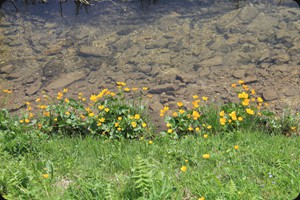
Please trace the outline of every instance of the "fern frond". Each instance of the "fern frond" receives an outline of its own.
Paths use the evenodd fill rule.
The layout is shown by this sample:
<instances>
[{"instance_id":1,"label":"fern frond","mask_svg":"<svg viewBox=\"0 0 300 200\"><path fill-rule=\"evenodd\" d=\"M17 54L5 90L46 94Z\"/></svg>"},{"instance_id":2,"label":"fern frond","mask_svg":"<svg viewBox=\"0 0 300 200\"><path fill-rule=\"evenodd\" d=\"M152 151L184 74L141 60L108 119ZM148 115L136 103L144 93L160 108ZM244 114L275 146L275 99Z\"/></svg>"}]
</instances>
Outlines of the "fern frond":
<instances>
[{"instance_id":1,"label":"fern frond","mask_svg":"<svg viewBox=\"0 0 300 200\"><path fill-rule=\"evenodd\" d=\"M152 179L151 168L146 160L138 156L136 159L136 167L133 175L135 188L140 192L144 194L144 195L149 194L152 184Z\"/></svg>"}]
</instances>

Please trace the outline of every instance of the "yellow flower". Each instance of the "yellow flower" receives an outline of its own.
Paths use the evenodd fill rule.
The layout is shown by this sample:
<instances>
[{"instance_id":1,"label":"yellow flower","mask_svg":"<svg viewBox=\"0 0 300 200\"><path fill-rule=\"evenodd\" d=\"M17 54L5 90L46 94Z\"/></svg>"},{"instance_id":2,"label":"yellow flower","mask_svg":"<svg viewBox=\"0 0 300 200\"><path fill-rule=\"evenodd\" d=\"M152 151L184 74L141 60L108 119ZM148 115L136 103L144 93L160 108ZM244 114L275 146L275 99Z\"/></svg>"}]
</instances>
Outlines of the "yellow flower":
<instances>
[{"instance_id":1,"label":"yellow flower","mask_svg":"<svg viewBox=\"0 0 300 200\"><path fill-rule=\"evenodd\" d=\"M98 108L100 110L102 110L106 107L103 105L99 105Z\"/></svg>"},{"instance_id":2,"label":"yellow flower","mask_svg":"<svg viewBox=\"0 0 300 200\"><path fill-rule=\"evenodd\" d=\"M220 123L221 125L225 125L226 121L226 118L220 118Z\"/></svg>"},{"instance_id":3,"label":"yellow flower","mask_svg":"<svg viewBox=\"0 0 300 200\"><path fill-rule=\"evenodd\" d=\"M266 107L270 105L268 103L264 103L264 104Z\"/></svg>"},{"instance_id":4,"label":"yellow flower","mask_svg":"<svg viewBox=\"0 0 300 200\"><path fill-rule=\"evenodd\" d=\"M135 87L130 90L135 91L139 89Z\"/></svg>"},{"instance_id":5,"label":"yellow flower","mask_svg":"<svg viewBox=\"0 0 300 200\"><path fill-rule=\"evenodd\" d=\"M188 160L185 160L185 163L188 163Z\"/></svg>"},{"instance_id":6,"label":"yellow flower","mask_svg":"<svg viewBox=\"0 0 300 200\"><path fill-rule=\"evenodd\" d=\"M140 137L140 140L143 140L144 138L145 137Z\"/></svg>"},{"instance_id":7,"label":"yellow flower","mask_svg":"<svg viewBox=\"0 0 300 200\"><path fill-rule=\"evenodd\" d=\"M180 114L184 114L185 112L185 110L181 109L179 111Z\"/></svg>"},{"instance_id":8,"label":"yellow flower","mask_svg":"<svg viewBox=\"0 0 300 200\"><path fill-rule=\"evenodd\" d=\"M62 92L58 92L57 95L57 97L55 97L59 100L61 100L63 96L63 93Z\"/></svg>"},{"instance_id":9,"label":"yellow flower","mask_svg":"<svg viewBox=\"0 0 300 200\"><path fill-rule=\"evenodd\" d=\"M104 112L109 112L110 109L108 108L103 109L106 111Z\"/></svg>"},{"instance_id":10,"label":"yellow flower","mask_svg":"<svg viewBox=\"0 0 300 200\"><path fill-rule=\"evenodd\" d=\"M197 200L205 200L205 198L203 197L201 197Z\"/></svg>"},{"instance_id":11,"label":"yellow flower","mask_svg":"<svg viewBox=\"0 0 300 200\"><path fill-rule=\"evenodd\" d=\"M148 98L152 98L154 96L152 94L148 94L147 96Z\"/></svg>"},{"instance_id":12,"label":"yellow flower","mask_svg":"<svg viewBox=\"0 0 300 200\"><path fill-rule=\"evenodd\" d=\"M197 120L200 116L199 112L195 111L193 111L192 114L194 120Z\"/></svg>"},{"instance_id":13,"label":"yellow flower","mask_svg":"<svg viewBox=\"0 0 300 200\"><path fill-rule=\"evenodd\" d=\"M65 98L65 102L68 103L69 103L69 99L67 98Z\"/></svg>"},{"instance_id":14,"label":"yellow flower","mask_svg":"<svg viewBox=\"0 0 300 200\"><path fill-rule=\"evenodd\" d=\"M199 99L199 96L197 95L193 95L193 99Z\"/></svg>"},{"instance_id":15,"label":"yellow flower","mask_svg":"<svg viewBox=\"0 0 300 200\"><path fill-rule=\"evenodd\" d=\"M91 95L90 98L91 101L96 102L98 98L98 96L96 95Z\"/></svg>"},{"instance_id":16,"label":"yellow flower","mask_svg":"<svg viewBox=\"0 0 300 200\"><path fill-rule=\"evenodd\" d=\"M220 118L221 117L224 117L225 113L223 110L219 113Z\"/></svg>"},{"instance_id":17,"label":"yellow flower","mask_svg":"<svg viewBox=\"0 0 300 200\"><path fill-rule=\"evenodd\" d=\"M49 117L50 116L50 112L48 111L46 111L42 114L46 117Z\"/></svg>"},{"instance_id":18,"label":"yellow flower","mask_svg":"<svg viewBox=\"0 0 300 200\"><path fill-rule=\"evenodd\" d=\"M250 99L244 99L242 102L243 107L244 106L248 106L250 102Z\"/></svg>"},{"instance_id":19,"label":"yellow flower","mask_svg":"<svg viewBox=\"0 0 300 200\"><path fill-rule=\"evenodd\" d=\"M56 123L58 119L56 118L54 118L54 120Z\"/></svg>"},{"instance_id":20,"label":"yellow flower","mask_svg":"<svg viewBox=\"0 0 300 200\"><path fill-rule=\"evenodd\" d=\"M152 143L153 145L153 141L151 139L148 143L151 145Z\"/></svg>"},{"instance_id":21,"label":"yellow flower","mask_svg":"<svg viewBox=\"0 0 300 200\"><path fill-rule=\"evenodd\" d=\"M207 125L207 129L211 129L212 127L210 124L208 127Z\"/></svg>"},{"instance_id":22,"label":"yellow flower","mask_svg":"<svg viewBox=\"0 0 300 200\"><path fill-rule=\"evenodd\" d=\"M178 117L178 113L177 112L173 112L172 116L173 114L173 117Z\"/></svg>"},{"instance_id":23,"label":"yellow flower","mask_svg":"<svg viewBox=\"0 0 300 200\"><path fill-rule=\"evenodd\" d=\"M40 96L39 98L36 99L35 102L40 102L41 100Z\"/></svg>"},{"instance_id":24,"label":"yellow flower","mask_svg":"<svg viewBox=\"0 0 300 200\"><path fill-rule=\"evenodd\" d=\"M40 124L37 124L38 128L41 129L42 128L42 124L38 123Z\"/></svg>"},{"instance_id":25,"label":"yellow flower","mask_svg":"<svg viewBox=\"0 0 300 200\"><path fill-rule=\"evenodd\" d=\"M210 158L210 154L204 154L202 157L205 159L209 159Z\"/></svg>"},{"instance_id":26,"label":"yellow flower","mask_svg":"<svg viewBox=\"0 0 300 200\"><path fill-rule=\"evenodd\" d=\"M98 127L102 125L101 121L100 123L99 121L97 124Z\"/></svg>"},{"instance_id":27,"label":"yellow flower","mask_svg":"<svg viewBox=\"0 0 300 200\"><path fill-rule=\"evenodd\" d=\"M255 102L256 99L253 97L251 99L252 102Z\"/></svg>"},{"instance_id":28,"label":"yellow flower","mask_svg":"<svg viewBox=\"0 0 300 200\"><path fill-rule=\"evenodd\" d=\"M118 127L117 130L120 131L123 129L120 127Z\"/></svg>"},{"instance_id":29,"label":"yellow flower","mask_svg":"<svg viewBox=\"0 0 300 200\"><path fill-rule=\"evenodd\" d=\"M208 97L204 96L201 98L205 101L209 100L208 99Z\"/></svg>"},{"instance_id":30,"label":"yellow flower","mask_svg":"<svg viewBox=\"0 0 300 200\"><path fill-rule=\"evenodd\" d=\"M136 122L131 122L132 127L135 128L136 128L137 124Z\"/></svg>"},{"instance_id":31,"label":"yellow flower","mask_svg":"<svg viewBox=\"0 0 300 200\"><path fill-rule=\"evenodd\" d=\"M86 98L85 98L80 99L84 102L85 100L86 102Z\"/></svg>"},{"instance_id":32,"label":"yellow flower","mask_svg":"<svg viewBox=\"0 0 300 200\"><path fill-rule=\"evenodd\" d=\"M119 86L126 86L126 83L124 82L117 82L115 83Z\"/></svg>"},{"instance_id":33,"label":"yellow flower","mask_svg":"<svg viewBox=\"0 0 300 200\"><path fill-rule=\"evenodd\" d=\"M122 119L122 117L118 117L118 120L121 121Z\"/></svg>"},{"instance_id":34,"label":"yellow flower","mask_svg":"<svg viewBox=\"0 0 300 200\"><path fill-rule=\"evenodd\" d=\"M116 127L120 126L119 125L119 123L117 122L113 125Z\"/></svg>"},{"instance_id":35,"label":"yellow flower","mask_svg":"<svg viewBox=\"0 0 300 200\"><path fill-rule=\"evenodd\" d=\"M200 131L200 129L201 128L197 127L196 126L195 131Z\"/></svg>"},{"instance_id":36,"label":"yellow flower","mask_svg":"<svg viewBox=\"0 0 300 200\"><path fill-rule=\"evenodd\" d=\"M26 122L24 123L29 123L30 121L30 120L26 118L24 121Z\"/></svg>"},{"instance_id":37,"label":"yellow flower","mask_svg":"<svg viewBox=\"0 0 300 200\"><path fill-rule=\"evenodd\" d=\"M257 100L260 104L261 103L263 102L263 99L260 97L258 97Z\"/></svg>"},{"instance_id":38,"label":"yellow flower","mask_svg":"<svg viewBox=\"0 0 300 200\"><path fill-rule=\"evenodd\" d=\"M63 90L63 93L67 93L68 91L67 87L66 89L65 87Z\"/></svg>"},{"instance_id":39,"label":"yellow flower","mask_svg":"<svg viewBox=\"0 0 300 200\"><path fill-rule=\"evenodd\" d=\"M184 105L183 102L177 102L177 106L180 107L182 107Z\"/></svg>"},{"instance_id":40,"label":"yellow flower","mask_svg":"<svg viewBox=\"0 0 300 200\"><path fill-rule=\"evenodd\" d=\"M248 86L243 84L242 86L244 89L244 90L248 91L249 89L249 87Z\"/></svg>"},{"instance_id":41,"label":"yellow flower","mask_svg":"<svg viewBox=\"0 0 300 200\"><path fill-rule=\"evenodd\" d=\"M188 127L189 132L190 131L191 131L195 130L191 127Z\"/></svg>"},{"instance_id":42,"label":"yellow flower","mask_svg":"<svg viewBox=\"0 0 300 200\"><path fill-rule=\"evenodd\" d=\"M98 120L103 123L104 121L105 123L105 117L104 119L103 117Z\"/></svg>"},{"instance_id":43,"label":"yellow flower","mask_svg":"<svg viewBox=\"0 0 300 200\"><path fill-rule=\"evenodd\" d=\"M141 88L145 91L146 91L150 88L146 87Z\"/></svg>"},{"instance_id":44,"label":"yellow flower","mask_svg":"<svg viewBox=\"0 0 300 200\"><path fill-rule=\"evenodd\" d=\"M171 124L169 123L166 124L167 127L171 127Z\"/></svg>"},{"instance_id":45,"label":"yellow flower","mask_svg":"<svg viewBox=\"0 0 300 200\"><path fill-rule=\"evenodd\" d=\"M32 107L30 106L26 109L29 111L33 110L32 109Z\"/></svg>"},{"instance_id":46,"label":"yellow flower","mask_svg":"<svg viewBox=\"0 0 300 200\"><path fill-rule=\"evenodd\" d=\"M252 96L253 95L257 94L256 93L256 92L253 88L251 91Z\"/></svg>"},{"instance_id":47,"label":"yellow flower","mask_svg":"<svg viewBox=\"0 0 300 200\"><path fill-rule=\"evenodd\" d=\"M31 118L35 115L33 113L29 113L28 119L29 118Z\"/></svg>"},{"instance_id":48,"label":"yellow flower","mask_svg":"<svg viewBox=\"0 0 300 200\"><path fill-rule=\"evenodd\" d=\"M80 115L81 120L82 119L83 119L87 118L83 115Z\"/></svg>"},{"instance_id":49,"label":"yellow flower","mask_svg":"<svg viewBox=\"0 0 300 200\"><path fill-rule=\"evenodd\" d=\"M167 129L169 130L166 132L171 133L174 131L172 129Z\"/></svg>"},{"instance_id":50,"label":"yellow flower","mask_svg":"<svg viewBox=\"0 0 300 200\"><path fill-rule=\"evenodd\" d=\"M182 172L186 172L187 168L186 166L182 166L181 169Z\"/></svg>"},{"instance_id":51,"label":"yellow flower","mask_svg":"<svg viewBox=\"0 0 300 200\"><path fill-rule=\"evenodd\" d=\"M124 89L125 92L129 92L130 90L131 89L127 87L125 88Z\"/></svg>"},{"instance_id":52,"label":"yellow flower","mask_svg":"<svg viewBox=\"0 0 300 200\"><path fill-rule=\"evenodd\" d=\"M91 109L88 107L87 107L84 109L88 112L91 112Z\"/></svg>"},{"instance_id":53,"label":"yellow flower","mask_svg":"<svg viewBox=\"0 0 300 200\"><path fill-rule=\"evenodd\" d=\"M21 123L24 123L24 120L22 119L18 121Z\"/></svg>"},{"instance_id":54,"label":"yellow flower","mask_svg":"<svg viewBox=\"0 0 300 200\"><path fill-rule=\"evenodd\" d=\"M96 115L92 112L91 111L88 115L90 116L88 117L94 117Z\"/></svg>"},{"instance_id":55,"label":"yellow flower","mask_svg":"<svg viewBox=\"0 0 300 200\"><path fill-rule=\"evenodd\" d=\"M236 150L240 147L237 145L235 145L234 148Z\"/></svg>"},{"instance_id":56,"label":"yellow flower","mask_svg":"<svg viewBox=\"0 0 300 200\"><path fill-rule=\"evenodd\" d=\"M241 117L238 117L238 121L243 121L243 117L239 116Z\"/></svg>"},{"instance_id":57,"label":"yellow flower","mask_svg":"<svg viewBox=\"0 0 300 200\"><path fill-rule=\"evenodd\" d=\"M245 99L248 99L249 95L247 93L243 92L238 94L238 98L243 99L241 98Z\"/></svg>"},{"instance_id":58,"label":"yellow flower","mask_svg":"<svg viewBox=\"0 0 300 200\"><path fill-rule=\"evenodd\" d=\"M244 81L243 80L239 80L238 83L240 84L244 84Z\"/></svg>"},{"instance_id":59,"label":"yellow flower","mask_svg":"<svg viewBox=\"0 0 300 200\"><path fill-rule=\"evenodd\" d=\"M292 131L296 131L296 127L294 126L292 127L291 128Z\"/></svg>"},{"instance_id":60,"label":"yellow flower","mask_svg":"<svg viewBox=\"0 0 300 200\"><path fill-rule=\"evenodd\" d=\"M12 93L12 90L8 90L6 89L2 91L5 93L10 94Z\"/></svg>"},{"instance_id":61,"label":"yellow flower","mask_svg":"<svg viewBox=\"0 0 300 200\"><path fill-rule=\"evenodd\" d=\"M146 123L142 123L142 127L146 127L148 125Z\"/></svg>"},{"instance_id":62,"label":"yellow flower","mask_svg":"<svg viewBox=\"0 0 300 200\"><path fill-rule=\"evenodd\" d=\"M193 101L192 103L194 108L199 108L199 104L197 103L200 101Z\"/></svg>"},{"instance_id":63,"label":"yellow flower","mask_svg":"<svg viewBox=\"0 0 300 200\"><path fill-rule=\"evenodd\" d=\"M255 114L254 110L253 110L249 108L247 108L246 111L248 114L253 115Z\"/></svg>"},{"instance_id":64,"label":"yellow flower","mask_svg":"<svg viewBox=\"0 0 300 200\"><path fill-rule=\"evenodd\" d=\"M140 119L140 115L139 114L135 114L134 119L139 120Z\"/></svg>"},{"instance_id":65,"label":"yellow flower","mask_svg":"<svg viewBox=\"0 0 300 200\"><path fill-rule=\"evenodd\" d=\"M234 111L230 113L229 116L230 116L232 120L236 121L237 120L236 111Z\"/></svg>"},{"instance_id":66,"label":"yellow flower","mask_svg":"<svg viewBox=\"0 0 300 200\"><path fill-rule=\"evenodd\" d=\"M206 138L209 136L206 134L204 134L203 137Z\"/></svg>"},{"instance_id":67,"label":"yellow flower","mask_svg":"<svg viewBox=\"0 0 300 200\"><path fill-rule=\"evenodd\" d=\"M237 86L234 82L232 85L231 83L231 87L234 88Z\"/></svg>"},{"instance_id":68,"label":"yellow flower","mask_svg":"<svg viewBox=\"0 0 300 200\"><path fill-rule=\"evenodd\" d=\"M66 111L65 113L67 116L70 115L70 112Z\"/></svg>"},{"instance_id":69,"label":"yellow flower","mask_svg":"<svg viewBox=\"0 0 300 200\"><path fill-rule=\"evenodd\" d=\"M49 174L43 174L43 178L47 179L48 177L49 179Z\"/></svg>"}]
</instances>

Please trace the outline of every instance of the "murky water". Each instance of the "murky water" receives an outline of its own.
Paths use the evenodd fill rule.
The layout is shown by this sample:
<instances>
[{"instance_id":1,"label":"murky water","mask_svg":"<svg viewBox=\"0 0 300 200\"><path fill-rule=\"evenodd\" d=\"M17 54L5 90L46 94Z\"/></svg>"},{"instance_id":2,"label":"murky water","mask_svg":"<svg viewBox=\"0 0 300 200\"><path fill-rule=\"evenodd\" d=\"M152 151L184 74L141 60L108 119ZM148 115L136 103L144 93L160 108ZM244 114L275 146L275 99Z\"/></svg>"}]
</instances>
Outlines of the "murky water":
<instances>
[{"instance_id":1,"label":"murky water","mask_svg":"<svg viewBox=\"0 0 300 200\"><path fill-rule=\"evenodd\" d=\"M227 1L205 1L162 0L152 3L144 2L143 8L140 1L101 1L90 6L76 5L73 1L60 4L56 1L50 1L46 4L27 4L19 0L14 6L9 0L2 4L0 23L0 89L14 89L15 97L9 105L15 109L23 105L24 100L33 100L44 90L54 93L66 86L75 93L82 91L90 93L104 87L111 87L115 81L125 81L131 86L150 86L154 95L153 101L159 105L167 103L173 105L177 98L187 100L192 94L199 93L227 101L231 98L225 86L233 81L244 79L258 89L267 101L276 102L277 107L290 105L299 110L300 72L300 11L296 2L291 0L284 1L277 7L278 1L256 1L241 3L238 10L235 3Z\"/></svg>"}]
</instances>

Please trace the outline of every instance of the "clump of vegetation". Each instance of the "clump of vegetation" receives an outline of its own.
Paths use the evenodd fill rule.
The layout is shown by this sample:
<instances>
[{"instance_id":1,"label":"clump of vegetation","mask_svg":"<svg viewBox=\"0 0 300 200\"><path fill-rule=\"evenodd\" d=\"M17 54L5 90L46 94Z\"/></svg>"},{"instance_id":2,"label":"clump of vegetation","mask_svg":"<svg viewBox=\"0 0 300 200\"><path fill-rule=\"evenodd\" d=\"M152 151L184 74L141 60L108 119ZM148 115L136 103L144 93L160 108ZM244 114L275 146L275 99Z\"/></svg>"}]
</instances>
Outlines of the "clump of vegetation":
<instances>
[{"instance_id":1,"label":"clump of vegetation","mask_svg":"<svg viewBox=\"0 0 300 200\"><path fill-rule=\"evenodd\" d=\"M220 105L212 104L208 103L208 97L203 96L201 100L198 95L193 95L192 109L187 108L182 102L177 102L178 110L174 111L169 115L165 115L170 112L169 107L165 106L160 112L161 117L165 116L166 126L168 129L165 133L177 138L189 134L212 134L223 132L254 130L258 130L274 134L282 133L280 134L290 135L296 133L299 123L299 117L290 113L282 116L278 116L268 108L268 103L264 102L263 98L256 95L256 91L244 84L244 81L240 80L237 85L236 82L230 86L236 91L239 102L236 103L232 102Z\"/></svg>"},{"instance_id":2,"label":"clump of vegetation","mask_svg":"<svg viewBox=\"0 0 300 200\"><path fill-rule=\"evenodd\" d=\"M92 94L87 100L82 93L78 93L78 99L68 98L67 95L68 89L58 92L56 97L53 98L45 94L36 100L36 106L29 102L26 103L28 112L19 121L20 125L35 127L45 133L52 134L83 135L90 134L108 137L111 138L138 138L150 133L151 129L148 124L149 118L146 112L145 107L142 103L142 98L140 97L132 101L126 99L126 93L132 92L135 96L139 92L148 91L148 88L139 89L135 88L129 89L124 82L117 82L118 88L118 92L116 93L107 89L104 89L97 94ZM35 108L38 111L33 114Z\"/></svg>"},{"instance_id":3,"label":"clump of vegetation","mask_svg":"<svg viewBox=\"0 0 300 200\"><path fill-rule=\"evenodd\" d=\"M160 112L160 117L165 117L166 129L162 134L155 134L147 113L147 107L143 100L147 95L148 88L128 88L124 82L117 82L116 92L105 89L86 98L80 92L76 98L70 98L68 89L58 92L56 96L52 97L44 93L33 102L26 102L26 111L14 117L5 109L0 109L0 159L4 164L0 171L0 195L8 199L156 199L289 199L296 197L300 185L299 178L299 138L297 133L299 129L299 117L290 113L280 116L274 114L263 99L241 81L230 86L237 94L237 102L222 104L211 102L207 97L194 95L191 107L177 101L178 109L172 111L166 105ZM11 94L12 90L4 90L7 100Z\"/></svg>"}]
</instances>

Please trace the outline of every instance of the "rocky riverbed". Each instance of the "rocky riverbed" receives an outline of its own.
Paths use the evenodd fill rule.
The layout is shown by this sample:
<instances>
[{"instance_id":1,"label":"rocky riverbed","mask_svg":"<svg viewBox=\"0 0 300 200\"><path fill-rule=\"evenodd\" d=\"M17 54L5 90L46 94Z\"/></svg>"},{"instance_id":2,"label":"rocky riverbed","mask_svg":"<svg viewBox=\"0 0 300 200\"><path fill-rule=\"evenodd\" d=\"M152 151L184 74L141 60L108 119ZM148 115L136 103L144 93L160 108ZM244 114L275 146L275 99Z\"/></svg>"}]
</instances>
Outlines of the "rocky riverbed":
<instances>
[{"instance_id":1,"label":"rocky riverbed","mask_svg":"<svg viewBox=\"0 0 300 200\"><path fill-rule=\"evenodd\" d=\"M29 101L38 97L44 89L53 94L66 87L75 95L79 92L90 94L104 87L112 88L115 81L125 81L129 86L136 87L148 86L153 96L149 105L155 116L161 107L167 104L173 107L178 100L189 102L194 94L203 95L225 102L232 100L232 94L228 89L230 84L242 79L257 91L274 109L279 111L290 106L293 111L300 112L300 9L260 4L249 4L242 8L232 10L223 14L207 18L200 17L201 10L186 14L179 12L170 12L146 25L141 26L121 24L116 28L92 26L78 26L76 29L62 26L58 29L56 23L47 23L37 18L34 22L20 21L13 28L5 17L0 24L0 51L1 55L0 66L0 89L13 89L13 96L6 107L16 111L23 106L25 101Z\"/></svg>"}]
</instances>

